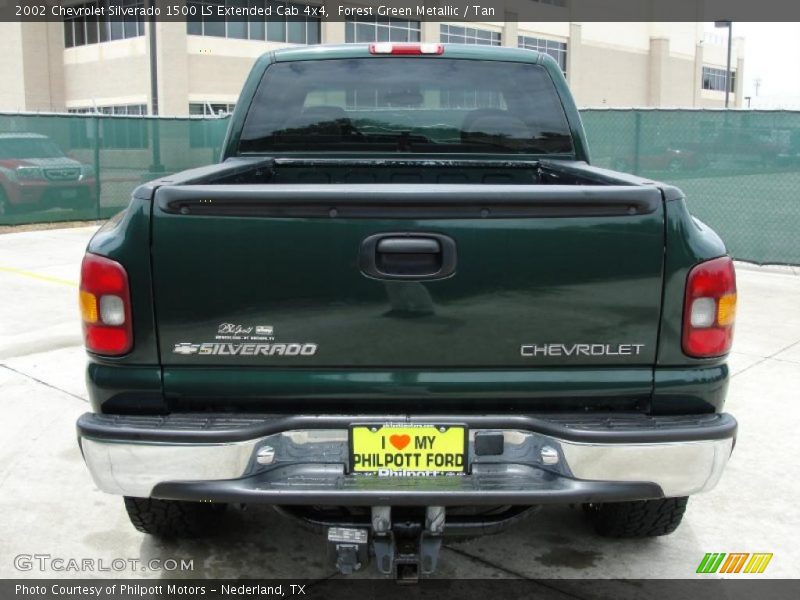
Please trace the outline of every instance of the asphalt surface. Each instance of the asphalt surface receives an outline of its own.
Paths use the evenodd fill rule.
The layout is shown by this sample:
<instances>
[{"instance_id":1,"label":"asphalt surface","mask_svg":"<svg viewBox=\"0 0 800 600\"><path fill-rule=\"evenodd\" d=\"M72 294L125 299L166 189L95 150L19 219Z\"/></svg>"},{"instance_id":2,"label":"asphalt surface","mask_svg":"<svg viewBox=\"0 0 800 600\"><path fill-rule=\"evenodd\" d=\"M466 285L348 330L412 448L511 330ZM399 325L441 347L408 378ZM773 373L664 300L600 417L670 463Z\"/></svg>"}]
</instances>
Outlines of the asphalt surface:
<instances>
[{"instance_id":1,"label":"asphalt surface","mask_svg":"<svg viewBox=\"0 0 800 600\"><path fill-rule=\"evenodd\" d=\"M311 578L332 576L322 535L306 529L265 507L234 508L221 516L215 533L201 540L163 542L139 533L129 524L120 498L98 492L83 464L75 439L74 420L88 409L83 378L84 357L77 314L76 289L80 259L94 227L0 234L0 477L0 577L74 577L109 576L97 569L119 558L129 564L112 574L116 577L262 577ZM706 552L770 552L775 555L762 577L800 577L800 513L797 509L800 485L796 476L800 445L796 422L800 369L800 270L738 266L740 304L727 409L740 420L740 435L735 452L717 489L691 499L683 525L671 536L645 540L605 540L594 535L579 508L549 507L502 534L445 545L437 576L452 578L683 578L692 577ZM19 556L36 554L65 559L93 559L95 571L63 571L34 560L30 570ZM130 559L192 561L192 570L144 570ZM371 567L357 576L374 577Z\"/></svg>"}]
</instances>

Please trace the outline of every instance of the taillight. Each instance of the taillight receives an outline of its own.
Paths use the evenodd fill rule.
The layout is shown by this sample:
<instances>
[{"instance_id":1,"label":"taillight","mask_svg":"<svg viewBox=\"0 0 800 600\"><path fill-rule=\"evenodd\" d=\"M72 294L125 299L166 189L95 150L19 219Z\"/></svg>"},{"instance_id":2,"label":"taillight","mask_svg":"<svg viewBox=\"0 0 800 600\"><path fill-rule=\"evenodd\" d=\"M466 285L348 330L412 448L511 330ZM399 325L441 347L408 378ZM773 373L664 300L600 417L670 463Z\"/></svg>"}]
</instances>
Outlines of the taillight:
<instances>
[{"instance_id":1,"label":"taillight","mask_svg":"<svg viewBox=\"0 0 800 600\"><path fill-rule=\"evenodd\" d=\"M79 300L86 348L91 352L106 355L121 355L126 353L132 348L133 342L129 289L127 273L120 263L104 257L87 253L82 261Z\"/></svg>"},{"instance_id":2,"label":"taillight","mask_svg":"<svg viewBox=\"0 0 800 600\"><path fill-rule=\"evenodd\" d=\"M689 273L686 286L683 324L682 345L684 353L690 356L699 358L719 356L727 353L731 349L737 299L735 273L732 258L725 256L696 265Z\"/></svg>"},{"instance_id":3,"label":"taillight","mask_svg":"<svg viewBox=\"0 0 800 600\"><path fill-rule=\"evenodd\" d=\"M444 53L444 45L439 43L403 43L379 42L370 44L369 48L370 54L407 55L440 55Z\"/></svg>"}]
</instances>

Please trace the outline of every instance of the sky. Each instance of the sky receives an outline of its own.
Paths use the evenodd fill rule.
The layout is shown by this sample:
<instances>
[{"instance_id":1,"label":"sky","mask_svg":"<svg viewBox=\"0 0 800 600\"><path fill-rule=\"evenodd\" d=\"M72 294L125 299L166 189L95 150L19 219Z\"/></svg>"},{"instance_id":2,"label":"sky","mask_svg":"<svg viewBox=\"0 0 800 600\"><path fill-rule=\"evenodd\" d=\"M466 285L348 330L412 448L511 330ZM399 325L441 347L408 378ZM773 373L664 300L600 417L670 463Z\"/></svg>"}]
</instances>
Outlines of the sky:
<instances>
[{"instance_id":1,"label":"sky","mask_svg":"<svg viewBox=\"0 0 800 600\"><path fill-rule=\"evenodd\" d=\"M778 23L755 23L733 22L733 35L745 37L744 96L752 96L752 105L767 108L793 108L800 109L800 22ZM760 79L760 86L756 95L755 79ZM707 28L713 29L713 24L708 24ZM723 28L716 31L723 34Z\"/></svg>"}]
</instances>

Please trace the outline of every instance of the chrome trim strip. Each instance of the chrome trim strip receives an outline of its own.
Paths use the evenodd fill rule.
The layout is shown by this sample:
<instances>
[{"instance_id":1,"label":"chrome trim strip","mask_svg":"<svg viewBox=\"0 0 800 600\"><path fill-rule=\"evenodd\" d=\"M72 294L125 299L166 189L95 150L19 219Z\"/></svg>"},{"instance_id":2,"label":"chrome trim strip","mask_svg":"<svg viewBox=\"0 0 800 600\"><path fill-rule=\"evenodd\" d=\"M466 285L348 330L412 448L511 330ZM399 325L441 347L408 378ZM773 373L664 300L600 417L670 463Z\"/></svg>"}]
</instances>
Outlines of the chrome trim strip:
<instances>
[{"instance_id":1,"label":"chrome trim strip","mask_svg":"<svg viewBox=\"0 0 800 600\"><path fill-rule=\"evenodd\" d=\"M157 484L174 481L192 482L236 479L288 465L329 465L344 468L349 459L347 429L325 430L295 430L239 442L216 444L187 444L97 440L85 437L80 440L84 458L97 486L105 492L129 496L148 497ZM473 465L514 465L537 468L580 480L614 482L648 482L658 484L666 497L683 496L710 490L717 484L732 451L733 439L681 442L632 444L628 443L591 444L571 442L529 431L485 429L477 431L502 434L505 441L503 455L476 457L473 446L476 430L470 430L470 456ZM274 460L268 465L260 464L256 459L259 449L266 445L274 449ZM556 450L561 460L543 463L543 447L552 460L552 449Z\"/></svg>"}]
</instances>

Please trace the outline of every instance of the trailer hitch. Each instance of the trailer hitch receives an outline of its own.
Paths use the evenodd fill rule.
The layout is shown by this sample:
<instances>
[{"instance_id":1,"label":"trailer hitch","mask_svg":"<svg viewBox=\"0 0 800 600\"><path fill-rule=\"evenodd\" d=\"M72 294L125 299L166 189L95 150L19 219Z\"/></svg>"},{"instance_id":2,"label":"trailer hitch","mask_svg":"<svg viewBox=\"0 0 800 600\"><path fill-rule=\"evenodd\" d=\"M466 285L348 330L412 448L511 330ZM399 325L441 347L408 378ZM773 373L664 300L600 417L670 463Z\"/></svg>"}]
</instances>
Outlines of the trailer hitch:
<instances>
[{"instance_id":1,"label":"trailer hitch","mask_svg":"<svg viewBox=\"0 0 800 600\"><path fill-rule=\"evenodd\" d=\"M393 522L390 506L378 506L371 509L371 531L365 528L333 527L328 528L329 553L338 571L346 575L360 569L367 563L369 555L368 537L371 532L371 550L375 557L377 570L384 576L391 577L402 583L416 583L421 576L429 576L436 570L445 527L445 508L440 506L426 507L424 521L415 519Z\"/></svg>"},{"instance_id":2,"label":"trailer hitch","mask_svg":"<svg viewBox=\"0 0 800 600\"><path fill-rule=\"evenodd\" d=\"M445 507L426 507L424 523L409 521L391 523L391 507L372 507L372 525L373 535L372 544L378 571L383 575L392 576L399 581L411 583L418 581L420 577L433 574L436 568L441 547L445 521Z\"/></svg>"}]
</instances>

